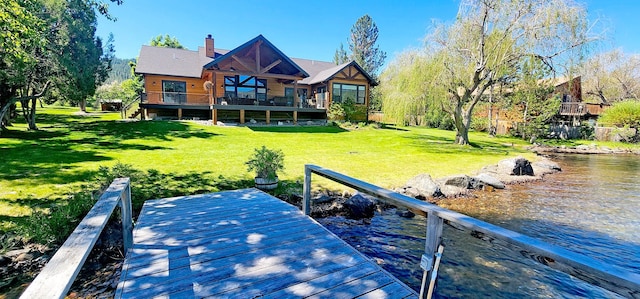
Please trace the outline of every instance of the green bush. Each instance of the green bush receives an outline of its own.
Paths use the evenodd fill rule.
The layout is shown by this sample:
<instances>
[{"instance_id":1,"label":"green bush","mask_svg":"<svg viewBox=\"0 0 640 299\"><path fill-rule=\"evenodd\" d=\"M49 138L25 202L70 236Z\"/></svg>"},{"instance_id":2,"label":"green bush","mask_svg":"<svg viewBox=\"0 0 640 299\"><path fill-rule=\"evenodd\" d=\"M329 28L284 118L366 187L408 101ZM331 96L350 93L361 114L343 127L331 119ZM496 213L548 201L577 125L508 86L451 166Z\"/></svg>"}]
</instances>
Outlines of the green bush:
<instances>
[{"instance_id":1,"label":"green bush","mask_svg":"<svg viewBox=\"0 0 640 299\"><path fill-rule=\"evenodd\" d=\"M331 103L328 110L327 115L327 116L330 121L344 121L346 118L345 110L340 103Z\"/></svg>"},{"instance_id":2,"label":"green bush","mask_svg":"<svg viewBox=\"0 0 640 299\"><path fill-rule=\"evenodd\" d=\"M595 138L595 129L591 123L587 122L583 122L581 126L579 127L580 133L580 138L586 140L594 140Z\"/></svg>"},{"instance_id":3,"label":"green bush","mask_svg":"<svg viewBox=\"0 0 640 299\"><path fill-rule=\"evenodd\" d=\"M614 103L610 108L606 109L598 119L598 123L601 125L621 127L627 126L632 128L636 128L640 127L640 101L623 101L625 102Z\"/></svg>"},{"instance_id":4,"label":"green bush","mask_svg":"<svg viewBox=\"0 0 640 299\"><path fill-rule=\"evenodd\" d=\"M470 129L474 131L481 132L485 132L487 131L488 121L488 117L473 117L471 121Z\"/></svg>"},{"instance_id":5,"label":"green bush","mask_svg":"<svg viewBox=\"0 0 640 299\"><path fill-rule=\"evenodd\" d=\"M75 194L67 201L46 209L35 211L33 215L27 219L26 225L21 227L20 233L23 238L41 244L61 244L71 233L95 203L91 193L89 192L83 192Z\"/></svg>"}]
</instances>

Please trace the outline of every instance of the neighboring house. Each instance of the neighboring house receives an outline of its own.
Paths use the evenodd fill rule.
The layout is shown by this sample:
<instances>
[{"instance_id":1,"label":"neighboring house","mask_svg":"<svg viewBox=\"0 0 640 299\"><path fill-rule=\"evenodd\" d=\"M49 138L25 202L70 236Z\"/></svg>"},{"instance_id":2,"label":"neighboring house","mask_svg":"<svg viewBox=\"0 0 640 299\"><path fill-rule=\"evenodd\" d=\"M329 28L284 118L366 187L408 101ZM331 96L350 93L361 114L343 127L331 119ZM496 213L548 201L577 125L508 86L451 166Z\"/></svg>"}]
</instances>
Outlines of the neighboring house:
<instances>
[{"instance_id":1,"label":"neighboring house","mask_svg":"<svg viewBox=\"0 0 640 299\"><path fill-rule=\"evenodd\" d=\"M331 103L341 103L348 99L352 100L356 106L367 107L370 89L377 84L355 61L339 65L333 63L288 57L264 37L260 35L232 50L214 48L214 40L210 35L205 38L205 46L195 51L180 49L142 46L135 72L144 76L145 92L140 105L143 117L156 118L186 118L220 120L244 123L250 119L267 122L278 121L325 120L327 116L327 109ZM358 118L366 120L366 112Z\"/></svg>"},{"instance_id":2,"label":"neighboring house","mask_svg":"<svg viewBox=\"0 0 640 299\"><path fill-rule=\"evenodd\" d=\"M561 98L561 106L556 116L551 120L555 125L568 123L579 127L581 121L586 120L594 120L609 106L605 104L596 104L583 102L582 94L581 77L577 76L570 80L566 77L562 77L549 79L542 79L553 86L553 91L549 96ZM493 108L491 116L492 122L498 135L504 135L509 133L517 124L522 122L522 112L518 109L503 109ZM490 110L488 106L486 110L481 110L476 113L476 117L487 117ZM510 94L511 90L501 91Z\"/></svg>"},{"instance_id":3,"label":"neighboring house","mask_svg":"<svg viewBox=\"0 0 640 299\"><path fill-rule=\"evenodd\" d=\"M581 83L581 77L578 76L570 80L565 77L556 79L554 85L554 93L561 97L562 101L559 113L560 120L571 121L577 125L579 124L580 120L594 120L610 105L606 104L587 103L583 102Z\"/></svg>"}]
</instances>

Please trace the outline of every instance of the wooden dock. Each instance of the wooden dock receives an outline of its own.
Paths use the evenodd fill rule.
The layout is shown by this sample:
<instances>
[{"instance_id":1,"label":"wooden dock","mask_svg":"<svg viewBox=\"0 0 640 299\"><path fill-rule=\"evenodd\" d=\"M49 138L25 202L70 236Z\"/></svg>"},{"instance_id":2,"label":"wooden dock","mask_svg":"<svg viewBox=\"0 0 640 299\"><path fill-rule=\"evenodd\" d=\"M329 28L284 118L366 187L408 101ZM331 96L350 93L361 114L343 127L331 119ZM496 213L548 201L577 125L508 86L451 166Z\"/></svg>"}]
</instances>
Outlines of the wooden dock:
<instances>
[{"instance_id":1,"label":"wooden dock","mask_svg":"<svg viewBox=\"0 0 640 299\"><path fill-rule=\"evenodd\" d=\"M133 247L127 254L116 294L116 298L301 298L418 298L415 292L295 207L256 189L241 190L147 201L142 210L133 233Z\"/></svg>"}]
</instances>

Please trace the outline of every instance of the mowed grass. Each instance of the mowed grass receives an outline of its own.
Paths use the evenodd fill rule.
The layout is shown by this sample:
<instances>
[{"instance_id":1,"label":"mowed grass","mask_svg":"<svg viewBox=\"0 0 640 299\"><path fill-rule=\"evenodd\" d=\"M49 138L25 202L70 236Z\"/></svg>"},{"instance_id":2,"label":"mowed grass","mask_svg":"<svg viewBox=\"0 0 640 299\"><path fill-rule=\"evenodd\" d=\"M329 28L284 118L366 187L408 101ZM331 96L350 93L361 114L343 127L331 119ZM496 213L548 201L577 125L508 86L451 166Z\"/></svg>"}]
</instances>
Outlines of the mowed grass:
<instances>
[{"instance_id":1,"label":"mowed grass","mask_svg":"<svg viewBox=\"0 0 640 299\"><path fill-rule=\"evenodd\" d=\"M533 155L525 150L523 141L509 138L492 138L482 133L471 133L472 146L453 145L454 132L422 128L378 128L370 127L348 130L337 127L229 127L207 126L193 122L161 121L121 122L119 113L98 113L87 115L76 115L77 108L50 107L39 110L37 123L41 131L28 132L23 124L18 123L0 136L0 221L9 222L14 218L31 215L34 207L68 199L69 195L86 187L85 183L94 181L99 166L112 166L118 163L129 164L140 170L155 169L162 173L184 174L197 173L207 177L223 177L228 180L252 179L253 174L247 172L245 162L257 146L281 149L285 155L285 173L279 175L282 181L303 181L304 164L316 164L374 184L389 188L399 187L416 174L428 173L435 177L461 173L471 173L486 165L495 163L504 158L523 155L532 159ZM343 188L316 176L314 180L314 187Z\"/></svg>"}]
</instances>

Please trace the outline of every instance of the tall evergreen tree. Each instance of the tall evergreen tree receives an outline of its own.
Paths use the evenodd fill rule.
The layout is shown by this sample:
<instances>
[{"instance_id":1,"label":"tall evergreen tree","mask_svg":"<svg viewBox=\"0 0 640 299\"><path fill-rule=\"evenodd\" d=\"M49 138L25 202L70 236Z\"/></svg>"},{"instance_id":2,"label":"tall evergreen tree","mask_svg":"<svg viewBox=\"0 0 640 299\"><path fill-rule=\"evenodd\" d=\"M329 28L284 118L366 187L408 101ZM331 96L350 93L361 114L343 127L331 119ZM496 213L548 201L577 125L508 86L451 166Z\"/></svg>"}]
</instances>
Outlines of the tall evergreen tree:
<instances>
[{"instance_id":1,"label":"tall evergreen tree","mask_svg":"<svg viewBox=\"0 0 640 299\"><path fill-rule=\"evenodd\" d=\"M378 38L378 27L369 15L364 15L358 19L351 29L351 32L349 42L349 48L351 52L351 59L357 62L368 73L375 76L382 65L383 65L387 55L385 51L382 51L376 43Z\"/></svg>"},{"instance_id":2,"label":"tall evergreen tree","mask_svg":"<svg viewBox=\"0 0 640 299\"><path fill-rule=\"evenodd\" d=\"M334 55L334 62L337 66L338 65L351 61L350 60L348 56L347 53L344 48L343 44L341 42L339 50L337 49Z\"/></svg>"},{"instance_id":3,"label":"tall evergreen tree","mask_svg":"<svg viewBox=\"0 0 640 299\"><path fill-rule=\"evenodd\" d=\"M336 51L334 55L334 63L339 64L353 60L357 62L367 73L375 77L378 71L383 64L387 56L386 52L381 50L376 43L378 38L378 27L369 15L364 15L358 19L351 29L348 43L350 54L345 51L342 43Z\"/></svg>"}]
</instances>

